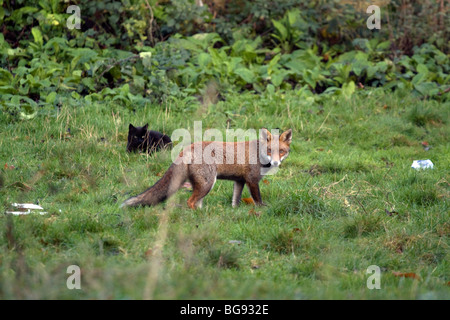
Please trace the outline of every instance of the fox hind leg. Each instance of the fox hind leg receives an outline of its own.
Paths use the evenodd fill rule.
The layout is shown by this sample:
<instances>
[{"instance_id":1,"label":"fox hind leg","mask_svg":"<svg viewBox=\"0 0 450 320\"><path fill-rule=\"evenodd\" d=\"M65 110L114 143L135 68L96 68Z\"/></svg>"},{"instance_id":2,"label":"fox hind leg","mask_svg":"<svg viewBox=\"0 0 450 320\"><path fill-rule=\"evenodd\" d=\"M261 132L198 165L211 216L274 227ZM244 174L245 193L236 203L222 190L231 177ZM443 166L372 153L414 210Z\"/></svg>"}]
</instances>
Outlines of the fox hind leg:
<instances>
[{"instance_id":1,"label":"fox hind leg","mask_svg":"<svg viewBox=\"0 0 450 320\"><path fill-rule=\"evenodd\" d=\"M258 183L255 183L247 182L247 186L249 190L253 200L255 203L255 204L259 206L264 205L262 201L262 200Z\"/></svg>"},{"instance_id":2,"label":"fox hind leg","mask_svg":"<svg viewBox=\"0 0 450 320\"><path fill-rule=\"evenodd\" d=\"M190 177L191 184L193 185L193 192L191 196L188 200L188 205L191 209L200 208L202 207L203 198L210 192L214 185L216 181L216 176L214 171L214 174L205 176L199 175L194 176Z\"/></svg>"},{"instance_id":3,"label":"fox hind leg","mask_svg":"<svg viewBox=\"0 0 450 320\"><path fill-rule=\"evenodd\" d=\"M241 200L242 193L245 183L246 182L240 181L235 181L234 185L232 201L232 206L233 208L238 206Z\"/></svg>"}]
</instances>

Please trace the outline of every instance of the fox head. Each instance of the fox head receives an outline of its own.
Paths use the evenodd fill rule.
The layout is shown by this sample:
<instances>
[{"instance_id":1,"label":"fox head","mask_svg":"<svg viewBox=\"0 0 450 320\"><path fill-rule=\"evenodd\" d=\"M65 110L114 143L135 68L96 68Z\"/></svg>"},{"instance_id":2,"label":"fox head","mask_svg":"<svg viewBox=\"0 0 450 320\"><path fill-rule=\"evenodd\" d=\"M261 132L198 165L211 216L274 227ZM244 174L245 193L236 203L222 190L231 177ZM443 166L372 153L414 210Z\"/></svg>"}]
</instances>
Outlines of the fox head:
<instances>
[{"instance_id":1,"label":"fox head","mask_svg":"<svg viewBox=\"0 0 450 320\"><path fill-rule=\"evenodd\" d=\"M269 167L278 167L284 159L286 159L289 153L290 149L290 145L292 141L292 129L288 129L280 135L273 135L265 128L260 129L260 155L261 163Z\"/></svg>"},{"instance_id":2,"label":"fox head","mask_svg":"<svg viewBox=\"0 0 450 320\"><path fill-rule=\"evenodd\" d=\"M129 152L131 152L139 150L143 150L148 143L148 124L147 124L142 127L134 127L130 122L129 127L128 137L127 150Z\"/></svg>"}]
</instances>

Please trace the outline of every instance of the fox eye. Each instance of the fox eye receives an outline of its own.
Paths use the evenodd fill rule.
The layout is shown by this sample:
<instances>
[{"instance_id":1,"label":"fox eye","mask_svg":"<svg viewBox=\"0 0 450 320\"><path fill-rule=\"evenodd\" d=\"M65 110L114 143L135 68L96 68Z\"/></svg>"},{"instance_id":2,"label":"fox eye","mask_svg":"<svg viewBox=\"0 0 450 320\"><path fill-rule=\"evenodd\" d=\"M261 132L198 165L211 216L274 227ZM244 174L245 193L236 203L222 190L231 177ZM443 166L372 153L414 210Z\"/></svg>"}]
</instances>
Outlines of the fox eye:
<instances>
[{"instance_id":1,"label":"fox eye","mask_svg":"<svg viewBox=\"0 0 450 320\"><path fill-rule=\"evenodd\" d=\"M280 153L282 155L286 153L284 150L281 150Z\"/></svg>"}]
</instances>

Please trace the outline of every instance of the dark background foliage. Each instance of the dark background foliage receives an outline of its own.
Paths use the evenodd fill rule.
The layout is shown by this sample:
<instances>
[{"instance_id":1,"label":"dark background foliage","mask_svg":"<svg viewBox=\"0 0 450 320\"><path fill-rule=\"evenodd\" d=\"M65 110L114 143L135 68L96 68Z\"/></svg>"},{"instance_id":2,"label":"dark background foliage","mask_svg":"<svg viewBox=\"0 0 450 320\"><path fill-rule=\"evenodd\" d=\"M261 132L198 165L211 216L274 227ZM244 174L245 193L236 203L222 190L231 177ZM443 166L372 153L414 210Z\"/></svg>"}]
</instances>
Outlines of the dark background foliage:
<instances>
[{"instance_id":1,"label":"dark background foliage","mask_svg":"<svg viewBox=\"0 0 450 320\"><path fill-rule=\"evenodd\" d=\"M449 78L449 42L448 1L380 0L381 9L381 30L369 30L366 26L368 2L355 0L341 1L328 0L302 1L289 0L269 1L207 0L203 1L171 0L46 1L30 0L5 1L0 0L0 91L3 109L16 114L20 111L30 114L40 105L56 105L66 102L76 105L101 100L112 100L133 107L145 104L149 100L163 101L175 97L195 102L213 82L218 97L230 90L262 92L267 89L271 91L297 89L307 96L321 94L350 96L357 91L371 87L389 90L405 90L419 96L441 100L448 100ZM66 25L71 13L65 13L69 5L78 5L81 12L81 29L70 30Z\"/></svg>"}]
</instances>

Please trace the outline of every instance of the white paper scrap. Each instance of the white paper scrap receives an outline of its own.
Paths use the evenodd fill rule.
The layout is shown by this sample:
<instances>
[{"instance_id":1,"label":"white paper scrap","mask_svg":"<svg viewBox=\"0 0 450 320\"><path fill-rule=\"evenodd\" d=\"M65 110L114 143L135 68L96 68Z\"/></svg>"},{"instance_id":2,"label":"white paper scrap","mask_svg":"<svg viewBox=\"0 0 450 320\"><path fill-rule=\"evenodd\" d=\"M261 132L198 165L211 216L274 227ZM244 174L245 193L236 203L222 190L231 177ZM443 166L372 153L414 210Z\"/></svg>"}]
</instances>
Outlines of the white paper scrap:
<instances>
[{"instance_id":1,"label":"white paper scrap","mask_svg":"<svg viewBox=\"0 0 450 320\"><path fill-rule=\"evenodd\" d=\"M434 168L434 164L430 161L432 160L426 159L428 160L414 160L411 166L412 168L417 169L426 169L430 168L430 169Z\"/></svg>"}]
</instances>

